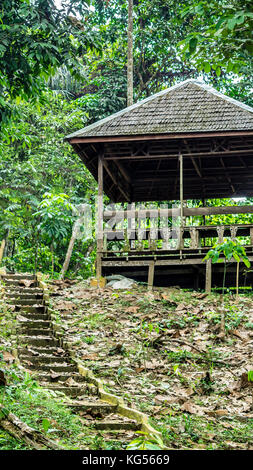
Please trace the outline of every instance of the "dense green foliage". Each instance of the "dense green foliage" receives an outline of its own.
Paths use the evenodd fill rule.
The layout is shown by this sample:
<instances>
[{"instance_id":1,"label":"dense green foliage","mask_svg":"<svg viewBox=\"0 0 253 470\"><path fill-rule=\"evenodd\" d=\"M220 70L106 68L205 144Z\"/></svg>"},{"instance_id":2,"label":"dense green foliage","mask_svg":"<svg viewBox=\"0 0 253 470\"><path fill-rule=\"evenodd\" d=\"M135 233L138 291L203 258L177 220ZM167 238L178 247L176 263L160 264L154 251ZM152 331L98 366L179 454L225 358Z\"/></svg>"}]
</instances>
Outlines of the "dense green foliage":
<instances>
[{"instance_id":1,"label":"dense green foliage","mask_svg":"<svg viewBox=\"0 0 253 470\"><path fill-rule=\"evenodd\" d=\"M71 207L81 203L91 202L93 208L97 184L65 141L64 136L73 131L121 109L126 105L127 21L127 0L62 1L60 6L52 0L3 0L1 13L0 40L1 71L0 80L1 131L0 154L0 240L5 239L6 245L3 262L8 268L22 271L39 270L58 274L63 264L76 216ZM135 0L134 8L134 101L139 100L186 78L202 76L206 82L233 97L252 105L252 85L249 35L252 19L249 2L229 2L189 2L170 0ZM68 274L87 276L92 272L94 256L94 240L77 240L72 256ZM217 217L211 223L224 222L224 218ZM242 46L236 47L237 39ZM227 223L232 221L226 216Z\"/></svg>"},{"instance_id":2,"label":"dense green foliage","mask_svg":"<svg viewBox=\"0 0 253 470\"><path fill-rule=\"evenodd\" d=\"M218 77L221 73L221 68L225 68L228 73L232 71L236 73L252 70L252 64L251 60L253 49L253 39L252 35L253 17L252 2L243 0L215 0L211 2L205 1L192 0L185 5L181 12L181 18L188 18L192 25L192 31L183 42L185 51L190 55L195 58L197 64L207 72L215 70Z\"/></svg>"},{"instance_id":3,"label":"dense green foliage","mask_svg":"<svg viewBox=\"0 0 253 470\"><path fill-rule=\"evenodd\" d=\"M12 413L32 428L42 433L61 448L67 450L74 450L89 449L93 450L102 449L119 449L119 444L115 438L107 442L99 435L92 425L84 424L82 417L74 412L69 406L70 401L62 392L49 390L40 386L31 373L29 373L21 366L15 363L13 354L13 349L17 347L16 341L18 337L14 334L17 321L13 313L6 305L3 301L1 294L2 286L0 286L0 372L5 379L6 385L0 382L0 420L3 413ZM6 431L0 425L0 450L32 450L33 448L21 440L14 437Z\"/></svg>"},{"instance_id":4,"label":"dense green foliage","mask_svg":"<svg viewBox=\"0 0 253 470\"><path fill-rule=\"evenodd\" d=\"M23 103L19 106L22 117L9 128L10 140L2 142L1 149L0 172L1 183L0 187L1 213L1 238L7 238L6 257L5 263L7 267L27 271L37 268L43 271L52 270L52 251L54 251L54 265L59 268L63 262L68 241L71 234L72 224L75 219L75 214L71 215L59 210L58 218L53 214L52 219L57 226L53 239L48 230L46 213L39 209L39 205L43 199L43 195L52 192L56 197L63 193L67 195L73 204L94 200L95 183L90 174L80 162L78 157L63 140L66 134L77 127L83 126L85 121L82 110L73 102L68 102L60 95L54 95L48 91L46 104L40 108L28 103ZM87 242L81 243L73 255L73 266L79 266L79 260L80 256L84 257L88 246ZM68 213L69 209L65 204L64 208ZM57 247L53 246L57 239Z\"/></svg>"},{"instance_id":5,"label":"dense green foliage","mask_svg":"<svg viewBox=\"0 0 253 470\"><path fill-rule=\"evenodd\" d=\"M3 0L1 4L0 49L1 67L0 88L1 97L0 108L2 125L6 123L14 109L18 111L16 106L21 99L36 98L41 95L41 90L44 86L43 80L59 66L67 64L70 71L79 77L80 62L79 58L94 44L89 31L88 33L80 22L73 22L72 12L84 15L88 10L87 2L73 0L62 2L61 7L57 8L53 0Z\"/></svg>"}]
</instances>

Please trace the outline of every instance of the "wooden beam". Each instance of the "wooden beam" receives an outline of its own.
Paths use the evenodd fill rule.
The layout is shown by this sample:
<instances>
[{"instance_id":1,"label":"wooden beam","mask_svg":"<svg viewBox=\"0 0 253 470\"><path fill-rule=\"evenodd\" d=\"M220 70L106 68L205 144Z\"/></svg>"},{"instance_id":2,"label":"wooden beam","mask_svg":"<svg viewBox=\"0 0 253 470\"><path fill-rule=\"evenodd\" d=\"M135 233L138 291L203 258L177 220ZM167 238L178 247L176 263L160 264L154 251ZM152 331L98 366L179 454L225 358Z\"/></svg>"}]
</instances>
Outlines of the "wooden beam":
<instances>
[{"instance_id":1,"label":"wooden beam","mask_svg":"<svg viewBox=\"0 0 253 470\"><path fill-rule=\"evenodd\" d=\"M150 177L152 176L147 177L143 176L144 177L133 180L133 184L138 187L135 189L138 189L145 186L149 188L150 184L148 183L157 182L158 184L158 188L161 188L162 185L167 186L167 182L169 181L173 183L175 179L175 176L165 177ZM226 180L224 185L224 174L217 175L213 174L212 175L203 177L202 180L209 184L215 185L215 187L224 186L222 187L227 188L228 184L227 185ZM246 172L242 175L238 175L238 178L235 180L236 184L241 184L243 185L248 182L253 188L252 183L252 178L253 174L248 172L247 174ZM195 182L195 187L201 188L200 182L201 183L200 179L196 176L186 175L184 182L189 184L192 190ZM234 179L237 177L234 175ZM189 189L186 186L186 190Z\"/></svg>"},{"instance_id":2,"label":"wooden beam","mask_svg":"<svg viewBox=\"0 0 253 470\"><path fill-rule=\"evenodd\" d=\"M247 154L251 157L253 150L253 143L252 145L252 149L242 149L226 151L208 152L209 151L203 152L197 152L189 154L189 153L182 152L182 154L185 158L189 158L191 159L199 157L212 157L229 156L233 155L238 156ZM178 153L171 154L167 153L162 154L157 154L135 155L136 156L130 155L120 155L122 156L116 155L106 156L104 160L127 160L131 161L140 160L145 160L170 159L174 159L178 157Z\"/></svg>"},{"instance_id":3,"label":"wooden beam","mask_svg":"<svg viewBox=\"0 0 253 470\"><path fill-rule=\"evenodd\" d=\"M199 226L184 226L183 238L191 238L191 244L190 248L186 248L186 250L197 249L199 248L198 240L202 238L209 238L218 237L220 225L201 225ZM223 225L223 234L225 237L234 238L233 232L237 231L236 232L238 236L253 236L253 231L252 233L253 225L251 224L235 224L231 225ZM109 240L124 240L124 229L120 228L116 229L104 229L104 236ZM131 235L131 240L138 240L138 235L139 231L138 228L129 229L129 236ZM148 240L152 229L146 228L144 233L141 240ZM164 238L163 228L157 228L157 240L165 239ZM111 217L113 221L116 217ZM251 243L253 246L253 237ZM124 248L122 250L124 253Z\"/></svg>"},{"instance_id":4,"label":"wooden beam","mask_svg":"<svg viewBox=\"0 0 253 470\"><path fill-rule=\"evenodd\" d=\"M107 162L103 160L103 164L105 169L112 180L114 184L124 197L127 202L130 202L130 196L128 195L117 181L112 171L110 170Z\"/></svg>"},{"instance_id":5,"label":"wooden beam","mask_svg":"<svg viewBox=\"0 0 253 470\"><path fill-rule=\"evenodd\" d=\"M246 167L238 166L230 166L226 168L229 170L230 174L235 176L240 175L246 175L250 173L253 174L253 166L251 165ZM157 179L159 176L159 174L164 175L165 171L161 170L148 169L144 168L146 169L139 170L135 172L135 177L134 182L142 177L146 177L153 176L155 171ZM216 176L218 171L224 174L224 169L219 166L211 166L203 168L208 174L207 178L212 171L215 174L211 176ZM171 168L166 170L171 176L175 176L179 173L175 168ZM193 176L194 171L193 168L184 168L184 175L188 174ZM161 162L161 160L158 161Z\"/></svg>"},{"instance_id":6,"label":"wooden beam","mask_svg":"<svg viewBox=\"0 0 253 470\"><path fill-rule=\"evenodd\" d=\"M196 162L194 157L192 155L192 151L191 151L187 141L188 140L184 139L184 143L187 149L189 155L190 153L191 157L191 160L196 171L200 178L202 178L202 175L200 170Z\"/></svg>"},{"instance_id":7,"label":"wooden beam","mask_svg":"<svg viewBox=\"0 0 253 470\"><path fill-rule=\"evenodd\" d=\"M159 191L153 192L152 196L152 200L160 201L164 201L166 196L166 200L175 200L174 194L172 192L165 195L165 190L163 191ZM133 193L131 200L133 202L150 202L151 199L150 196L146 196L142 193ZM250 189L245 189L237 190L233 197L242 197L244 198L247 197L253 198L253 188ZM227 191L219 190L215 192L215 198L231 198L231 193ZM199 191L188 193L186 191L185 198L188 199L199 199L199 196L202 190L197 190ZM205 198L210 199L214 198L214 192L207 189L205 192ZM125 202L125 199L117 198L117 202L121 203Z\"/></svg>"},{"instance_id":8,"label":"wooden beam","mask_svg":"<svg viewBox=\"0 0 253 470\"><path fill-rule=\"evenodd\" d=\"M194 208L184 207L184 216L198 216L202 215L209 216L207 215L230 214L240 214L253 213L253 205L247 205L245 206L224 206L218 207L214 206L210 207L198 207ZM133 215L133 211L118 211L120 217L126 218L131 216L136 218L138 217L145 217L145 215L148 217L152 216L152 209L145 211L139 210L141 211L136 210ZM158 209L158 215L165 217L180 216L180 209L173 209ZM110 219L116 211L104 211L104 219ZM139 215L139 211L141 214Z\"/></svg>"},{"instance_id":9,"label":"wooden beam","mask_svg":"<svg viewBox=\"0 0 253 470\"><path fill-rule=\"evenodd\" d=\"M225 170L225 174L228 182L230 186L233 193L235 193L236 192L231 180L231 179L227 171L228 170L229 172L229 168L226 168L225 164L224 163L223 158L220 158L220 161L224 170Z\"/></svg>"},{"instance_id":10,"label":"wooden beam","mask_svg":"<svg viewBox=\"0 0 253 470\"><path fill-rule=\"evenodd\" d=\"M163 134L132 135L112 136L104 136L94 137L88 136L67 138L66 140L71 144L82 143L87 143L110 142L126 142L148 140L161 140L182 139L186 138L193 139L198 139L212 137L222 137L245 136L253 136L253 131L249 130L250 131L246 131L208 132L179 133Z\"/></svg>"},{"instance_id":11,"label":"wooden beam","mask_svg":"<svg viewBox=\"0 0 253 470\"><path fill-rule=\"evenodd\" d=\"M124 166L124 165L117 160L114 161L114 162L117 166L122 175L129 184L131 184L131 177L128 171Z\"/></svg>"},{"instance_id":12,"label":"wooden beam","mask_svg":"<svg viewBox=\"0 0 253 470\"><path fill-rule=\"evenodd\" d=\"M96 272L98 280L102 275L102 271L101 254L103 250L103 154L99 154L98 159L98 196L97 219L97 250L96 267Z\"/></svg>"},{"instance_id":13,"label":"wooden beam","mask_svg":"<svg viewBox=\"0 0 253 470\"><path fill-rule=\"evenodd\" d=\"M194 158L194 157L191 156L191 160L196 171L200 178L202 178L202 174Z\"/></svg>"}]
</instances>

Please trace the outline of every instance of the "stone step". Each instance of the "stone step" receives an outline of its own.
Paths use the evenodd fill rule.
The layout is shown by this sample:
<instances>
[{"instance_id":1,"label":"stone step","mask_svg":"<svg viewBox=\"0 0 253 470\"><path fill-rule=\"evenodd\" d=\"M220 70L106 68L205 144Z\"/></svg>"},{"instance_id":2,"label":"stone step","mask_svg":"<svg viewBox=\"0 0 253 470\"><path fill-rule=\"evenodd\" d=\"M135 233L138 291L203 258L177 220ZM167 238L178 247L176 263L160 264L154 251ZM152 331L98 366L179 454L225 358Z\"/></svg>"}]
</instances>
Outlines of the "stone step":
<instances>
[{"instance_id":1,"label":"stone step","mask_svg":"<svg viewBox=\"0 0 253 470\"><path fill-rule=\"evenodd\" d=\"M23 347L19 347L18 350L19 355L23 355L28 356L39 358L42 360L45 356L46 359L50 359L50 357L54 357L58 359L63 359L63 362L67 360L71 360L69 356L66 352L64 353L60 353L59 350L61 350L58 345L56 346L49 346L45 347L41 346L38 346L34 345L36 346L31 346L27 348Z\"/></svg>"},{"instance_id":2,"label":"stone step","mask_svg":"<svg viewBox=\"0 0 253 470\"><path fill-rule=\"evenodd\" d=\"M19 312L20 316L24 317L25 318L30 321L37 320L47 321L49 318L48 313L46 312L34 313L30 313L23 310Z\"/></svg>"},{"instance_id":3,"label":"stone step","mask_svg":"<svg viewBox=\"0 0 253 470\"><path fill-rule=\"evenodd\" d=\"M32 313L37 314L35 313L42 314L47 314L47 309L46 307L42 305L32 306L19 305L15 305L15 311L17 312L21 312L22 316L23 314L23 312Z\"/></svg>"},{"instance_id":4,"label":"stone step","mask_svg":"<svg viewBox=\"0 0 253 470\"><path fill-rule=\"evenodd\" d=\"M141 430L141 424L137 423L136 422L131 420L127 421L121 421L119 417L116 414L116 419L114 420L110 420L110 419L102 421L96 421L94 425L97 430L102 430L110 432L111 431L136 431Z\"/></svg>"},{"instance_id":5,"label":"stone step","mask_svg":"<svg viewBox=\"0 0 253 470\"><path fill-rule=\"evenodd\" d=\"M36 276L34 274L26 273L10 273L8 274L4 274L3 277L5 279L11 279L20 280L18 279L27 280L31 280L36 279Z\"/></svg>"},{"instance_id":6,"label":"stone step","mask_svg":"<svg viewBox=\"0 0 253 470\"><path fill-rule=\"evenodd\" d=\"M38 319L32 319L32 320L24 318L25 319L21 320L19 318L19 328L23 329L27 328L29 331L30 334L30 330L34 328L50 328L51 323L50 320Z\"/></svg>"},{"instance_id":7,"label":"stone step","mask_svg":"<svg viewBox=\"0 0 253 470\"><path fill-rule=\"evenodd\" d=\"M76 397L87 396L87 389L81 386L65 386L58 383L56 384L51 384L46 382L44 383L40 383L41 386L48 389L61 392L70 397Z\"/></svg>"},{"instance_id":8,"label":"stone step","mask_svg":"<svg viewBox=\"0 0 253 470\"><path fill-rule=\"evenodd\" d=\"M12 300L16 301L18 300L22 301L21 304L24 301L35 303L38 303L38 299L40 301L39 303L43 304L44 302L44 298L42 294L22 293L18 292L20 293L9 292L9 293L6 292L7 295L6 296L8 301L11 302Z\"/></svg>"},{"instance_id":9,"label":"stone step","mask_svg":"<svg viewBox=\"0 0 253 470\"><path fill-rule=\"evenodd\" d=\"M31 359L24 359L26 360L20 358L20 362L21 361L23 365L27 366L27 368L33 371L38 371L38 372L42 371L50 373L50 371L53 371L57 373L69 373L73 375L73 373L77 373L77 367L68 363L57 363L56 361L48 364L42 364L39 362L34 361Z\"/></svg>"},{"instance_id":10,"label":"stone step","mask_svg":"<svg viewBox=\"0 0 253 470\"><path fill-rule=\"evenodd\" d=\"M74 401L74 400L69 404L65 404L76 412L79 412L84 411L91 415L95 415L99 414L104 415L109 414L115 412L117 405L107 403L100 400L94 401L93 397L92 401L88 400Z\"/></svg>"},{"instance_id":11,"label":"stone step","mask_svg":"<svg viewBox=\"0 0 253 470\"><path fill-rule=\"evenodd\" d=\"M32 288L18 287L13 286L12 288L11 286L7 289L5 289L5 293L7 294L11 294L14 296L20 294L25 295L29 294L34 295L43 295L43 290L37 287Z\"/></svg>"},{"instance_id":12,"label":"stone step","mask_svg":"<svg viewBox=\"0 0 253 470\"><path fill-rule=\"evenodd\" d=\"M41 346L45 347L50 346L56 346L58 345L58 341L54 338L51 336L46 336L40 335L42 336L36 336L20 335L19 338L19 343L22 344L26 344L32 346Z\"/></svg>"},{"instance_id":13,"label":"stone step","mask_svg":"<svg viewBox=\"0 0 253 470\"><path fill-rule=\"evenodd\" d=\"M38 299L38 301L37 301L34 299L22 299L18 297L16 298L9 298L7 299L9 304L20 306L18 305L31 306L36 306L40 307L44 306L44 301L42 297L42 299Z\"/></svg>"},{"instance_id":14,"label":"stone step","mask_svg":"<svg viewBox=\"0 0 253 470\"><path fill-rule=\"evenodd\" d=\"M87 386L87 382L85 377L81 376L78 372L55 372L55 374L57 373L57 377L52 377L49 371L48 372L44 372L39 370L37 370L35 374L36 378L39 382L48 383L59 383L63 385L69 380L73 380L78 384L80 384L85 383ZM71 382L69 385L71 386Z\"/></svg>"},{"instance_id":15,"label":"stone step","mask_svg":"<svg viewBox=\"0 0 253 470\"><path fill-rule=\"evenodd\" d=\"M30 327L24 326L26 327L18 326L17 329L18 334L24 335L28 335L33 337L38 336L49 336L52 334L52 330L49 328L45 326L43 326L39 328L34 327Z\"/></svg>"},{"instance_id":16,"label":"stone step","mask_svg":"<svg viewBox=\"0 0 253 470\"><path fill-rule=\"evenodd\" d=\"M20 281L22 280L14 279L3 279L5 286L10 287L8 286L24 287L22 286L27 287ZM32 285L32 287L38 287L39 285L37 281L34 281ZM31 287L30 285L29 287Z\"/></svg>"},{"instance_id":17,"label":"stone step","mask_svg":"<svg viewBox=\"0 0 253 470\"><path fill-rule=\"evenodd\" d=\"M62 318L64 321L73 320L73 315L66 315L65 313L63 317L62 315Z\"/></svg>"},{"instance_id":18,"label":"stone step","mask_svg":"<svg viewBox=\"0 0 253 470\"><path fill-rule=\"evenodd\" d=\"M31 287L22 286L22 280L33 280L34 275L7 275L4 280L7 287L6 293L9 305L15 305L15 311L25 318L19 320L17 331L20 343L18 347L19 358L24 367L31 371L33 377L44 387L53 391L62 393L70 397L79 399L64 404L76 412L85 412L95 419L94 428L105 432L113 432L136 431L141 429L141 425L130 419L120 417L116 415L117 405L106 403L98 398L98 389L79 373L76 365L60 346L59 341L54 337L47 311L47 307L44 305L43 292L38 286L37 279ZM21 344L28 346L23 348Z\"/></svg>"},{"instance_id":19,"label":"stone step","mask_svg":"<svg viewBox=\"0 0 253 470\"><path fill-rule=\"evenodd\" d=\"M49 366L48 367L52 364L56 365L65 364L66 362L69 358L64 356L48 355L47 354L41 355L36 355L31 353L29 354L25 354L20 352L19 357L19 358L21 362L26 362L26 361L31 363L34 365L43 367L45 365ZM72 367L72 365L71 361L67 363L71 365Z\"/></svg>"}]
</instances>

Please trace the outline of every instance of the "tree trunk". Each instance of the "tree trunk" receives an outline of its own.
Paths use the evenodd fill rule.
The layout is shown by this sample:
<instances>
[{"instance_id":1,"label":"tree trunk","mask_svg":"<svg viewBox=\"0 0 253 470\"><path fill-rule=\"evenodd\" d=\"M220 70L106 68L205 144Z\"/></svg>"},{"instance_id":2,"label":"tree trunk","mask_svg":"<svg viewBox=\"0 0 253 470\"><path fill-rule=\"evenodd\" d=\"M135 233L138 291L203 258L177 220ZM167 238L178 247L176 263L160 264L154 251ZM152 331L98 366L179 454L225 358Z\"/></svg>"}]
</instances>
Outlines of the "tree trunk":
<instances>
[{"instance_id":1,"label":"tree trunk","mask_svg":"<svg viewBox=\"0 0 253 470\"><path fill-rule=\"evenodd\" d=\"M72 254L75 241L78 234L79 228L79 223L80 222L76 221L73 228L72 234L68 247L65 259L60 275L59 279L63 279L67 270L68 270L69 265L71 256Z\"/></svg>"},{"instance_id":2,"label":"tree trunk","mask_svg":"<svg viewBox=\"0 0 253 470\"><path fill-rule=\"evenodd\" d=\"M53 278L54 272L54 244L52 241L51 246L51 274Z\"/></svg>"},{"instance_id":3,"label":"tree trunk","mask_svg":"<svg viewBox=\"0 0 253 470\"><path fill-rule=\"evenodd\" d=\"M128 0L128 51L127 72L127 106L131 106L133 103L133 0Z\"/></svg>"},{"instance_id":4,"label":"tree trunk","mask_svg":"<svg viewBox=\"0 0 253 470\"><path fill-rule=\"evenodd\" d=\"M62 447L58 445L49 439L40 432L30 427L22 421L15 415L5 410L1 404L0 406L0 426L10 434L19 440L23 440L26 444L37 450L42 450L46 448L56 450L62 449Z\"/></svg>"},{"instance_id":5,"label":"tree trunk","mask_svg":"<svg viewBox=\"0 0 253 470\"><path fill-rule=\"evenodd\" d=\"M5 240L2 240L0 248L0 264L1 262L3 257L5 245Z\"/></svg>"},{"instance_id":6,"label":"tree trunk","mask_svg":"<svg viewBox=\"0 0 253 470\"><path fill-rule=\"evenodd\" d=\"M5 235L5 244L3 252L3 258L6 257L7 257L8 253L8 245L10 233L10 231L8 228Z\"/></svg>"}]
</instances>

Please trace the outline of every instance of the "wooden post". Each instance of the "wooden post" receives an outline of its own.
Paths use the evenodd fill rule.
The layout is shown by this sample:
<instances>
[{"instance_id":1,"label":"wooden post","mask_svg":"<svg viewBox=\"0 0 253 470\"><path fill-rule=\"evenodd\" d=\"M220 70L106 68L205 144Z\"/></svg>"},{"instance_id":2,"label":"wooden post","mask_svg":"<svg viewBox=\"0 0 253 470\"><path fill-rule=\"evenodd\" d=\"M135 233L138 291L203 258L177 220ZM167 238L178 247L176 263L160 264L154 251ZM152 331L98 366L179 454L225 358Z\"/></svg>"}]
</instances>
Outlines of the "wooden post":
<instances>
[{"instance_id":1,"label":"wooden post","mask_svg":"<svg viewBox=\"0 0 253 470\"><path fill-rule=\"evenodd\" d=\"M182 255L182 251L184 242L183 241L184 221L183 216L184 218L184 209L183 190L183 158L182 154L179 155L180 175L180 244L179 242L180 250L180 256Z\"/></svg>"},{"instance_id":2,"label":"wooden post","mask_svg":"<svg viewBox=\"0 0 253 470\"><path fill-rule=\"evenodd\" d=\"M154 261L151 261L149 265L148 274L148 290L152 290L153 289L154 275Z\"/></svg>"},{"instance_id":3,"label":"wooden post","mask_svg":"<svg viewBox=\"0 0 253 470\"><path fill-rule=\"evenodd\" d=\"M205 248L206 244L206 237L205 239L204 237L200 243L200 249L201 247L201 243L203 243ZM205 215L201 216L203 217L203 225L206 225L206 217ZM203 199L202 200L203 207L207 206L206 205L206 201L207 200Z\"/></svg>"},{"instance_id":4,"label":"wooden post","mask_svg":"<svg viewBox=\"0 0 253 470\"><path fill-rule=\"evenodd\" d=\"M237 262L236 275L236 299L238 302L239 294L239 274L240 266L240 262Z\"/></svg>"},{"instance_id":5,"label":"wooden post","mask_svg":"<svg viewBox=\"0 0 253 470\"><path fill-rule=\"evenodd\" d=\"M206 293L211 293L211 289L212 275L212 270L211 259L208 259L206 262L206 276L205 289Z\"/></svg>"},{"instance_id":6,"label":"wooden post","mask_svg":"<svg viewBox=\"0 0 253 470\"><path fill-rule=\"evenodd\" d=\"M136 204L132 203L128 205L128 209L126 217L127 219L127 236L129 251L135 248L135 239L132 238L133 233L135 237L135 205Z\"/></svg>"},{"instance_id":7,"label":"wooden post","mask_svg":"<svg viewBox=\"0 0 253 470\"><path fill-rule=\"evenodd\" d=\"M218 226L217 229L218 239L218 243L223 243L224 241L224 226L222 225L220 226Z\"/></svg>"},{"instance_id":8,"label":"wooden post","mask_svg":"<svg viewBox=\"0 0 253 470\"><path fill-rule=\"evenodd\" d=\"M98 160L98 195L97 218L97 248L96 269L97 279L101 278L102 272L102 262L103 240L103 155L99 153Z\"/></svg>"},{"instance_id":9,"label":"wooden post","mask_svg":"<svg viewBox=\"0 0 253 470\"><path fill-rule=\"evenodd\" d=\"M253 228L250 228L250 240L252 246L253 244Z\"/></svg>"},{"instance_id":10,"label":"wooden post","mask_svg":"<svg viewBox=\"0 0 253 470\"><path fill-rule=\"evenodd\" d=\"M183 224L183 157L181 153L179 156L180 174L180 207L181 227Z\"/></svg>"},{"instance_id":11,"label":"wooden post","mask_svg":"<svg viewBox=\"0 0 253 470\"><path fill-rule=\"evenodd\" d=\"M199 247L199 231L195 228L197 227L194 227L190 228L190 235L191 239L190 244L190 248L194 249L198 249Z\"/></svg>"}]
</instances>

